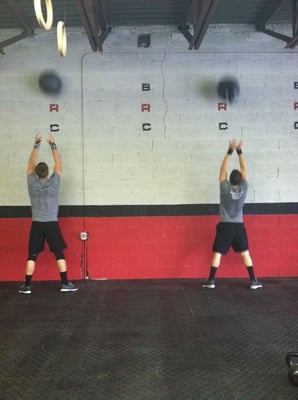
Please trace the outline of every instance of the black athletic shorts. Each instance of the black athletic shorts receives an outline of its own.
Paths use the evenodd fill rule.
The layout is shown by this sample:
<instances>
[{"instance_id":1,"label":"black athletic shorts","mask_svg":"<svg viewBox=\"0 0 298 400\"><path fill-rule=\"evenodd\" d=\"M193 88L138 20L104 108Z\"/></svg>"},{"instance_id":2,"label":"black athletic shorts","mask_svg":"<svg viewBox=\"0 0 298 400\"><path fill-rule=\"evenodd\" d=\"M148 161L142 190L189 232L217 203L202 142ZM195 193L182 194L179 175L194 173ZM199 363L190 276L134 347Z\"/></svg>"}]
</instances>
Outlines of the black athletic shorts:
<instances>
[{"instance_id":1,"label":"black athletic shorts","mask_svg":"<svg viewBox=\"0 0 298 400\"><path fill-rule=\"evenodd\" d=\"M43 222L32 221L29 239L29 254L37 254L44 250L45 239L49 246L50 252L57 253L63 251L67 246L63 238L59 225L57 221Z\"/></svg>"},{"instance_id":2,"label":"black athletic shorts","mask_svg":"<svg viewBox=\"0 0 298 400\"><path fill-rule=\"evenodd\" d=\"M228 251L231 246L235 252L242 252L248 250L248 240L246 231L244 223L239 223L221 222L216 225L216 236L213 245L213 251L225 255Z\"/></svg>"}]
</instances>

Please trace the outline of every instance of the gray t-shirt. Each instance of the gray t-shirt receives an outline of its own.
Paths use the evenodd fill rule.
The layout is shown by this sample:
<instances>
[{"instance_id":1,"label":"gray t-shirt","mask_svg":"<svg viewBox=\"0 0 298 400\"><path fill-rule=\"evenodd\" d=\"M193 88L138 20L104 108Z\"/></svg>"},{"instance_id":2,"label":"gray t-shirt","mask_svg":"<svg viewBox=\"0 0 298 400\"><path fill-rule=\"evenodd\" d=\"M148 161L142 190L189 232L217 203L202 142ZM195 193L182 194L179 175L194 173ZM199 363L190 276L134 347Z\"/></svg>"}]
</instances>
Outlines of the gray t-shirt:
<instances>
[{"instance_id":1,"label":"gray t-shirt","mask_svg":"<svg viewBox=\"0 0 298 400\"><path fill-rule=\"evenodd\" d=\"M32 212L32 220L42 222L57 221L58 217L59 199L59 194L60 176L54 172L49 179L43 180L38 179L37 175L33 173L28 175L27 179L29 196L30 196Z\"/></svg>"},{"instance_id":2,"label":"gray t-shirt","mask_svg":"<svg viewBox=\"0 0 298 400\"><path fill-rule=\"evenodd\" d=\"M247 193L248 189L248 181L243 179L235 190L228 180L225 180L220 183L220 216L221 222L230 222L239 223L243 222L243 207Z\"/></svg>"}]
</instances>

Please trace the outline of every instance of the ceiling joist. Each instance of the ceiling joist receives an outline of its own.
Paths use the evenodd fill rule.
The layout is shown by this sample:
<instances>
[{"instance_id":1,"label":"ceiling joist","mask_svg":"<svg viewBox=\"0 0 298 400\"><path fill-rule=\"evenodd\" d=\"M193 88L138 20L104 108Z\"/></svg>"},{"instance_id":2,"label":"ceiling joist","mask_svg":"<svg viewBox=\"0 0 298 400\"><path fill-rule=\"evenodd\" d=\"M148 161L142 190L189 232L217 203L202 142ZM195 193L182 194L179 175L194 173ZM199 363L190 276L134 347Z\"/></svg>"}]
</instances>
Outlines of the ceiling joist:
<instances>
[{"instance_id":1,"label":"ceiling joist","mask_svg":"<svg viewBox=\"0 0 298 400\"><path fill-rule=\"evenodd\" d=\"M5 3L18 20L20 24L23 28L23 33L19 35L17 35L11 38L4 41L0 42L0 53L4 55L4 48L25 38L32 35L34 31L32 27L29 25L24 16L20 8L17 3L13 0L0 0L0 2Z\"/></svg>"},{"instance_id":2,"label":"ceiling joist","mask_svg":"<svg viewBox=\"0 0 298 400\"><path fill-rule=\"evenodd\" d=\"M64 13L68 15L69 26L82 27L86 33L92 51L103 51L103 43L111 31L111 27L123 24L128 26L135 25L144 26L155 21L163 25L182 24L178 28L187 40L189 49L199 49L204 39L210 23L246 23L254 23L258 31L262 32L285 42L287 48L292 49L298 45L298 0L258 0L252 5L246 0L237 0L237 7L235 7L235 0L177 0L140 0L139 6L135 5L135 0L63 0ZM0 53L3 52L4 47L19 41L34 33L33 29L38 28L32 0L0 0L0 28L22 29L22 33L8 39L0 43ZM274 20L277 24L282 23L288 24L292 22L292 34L287 35L273 30L269 24L274 24ZM62 0L52 0L57 2L56 5L61 7Z\"/></svg>"},{"instance_id":3,"label":"ceiling joist","mask_svg":"<svg viewBox=\"0 0 298 400\"><path fill-rule=\"evenodd\" d=\"M266 5L263 9L263 10L260 14L257 19L256 25L263 26L267 23L277 10L278 8L284 0L269 0Z\"/></svg>"},{"instance_id":4,"label":"ceiling joist","mask_svg":"<svg viewBox=\"0 0 298 400\"><path fill-rule=\"evenodd\" d=\"M110 24L108 19L105 5L104 0L73 0L77 10L79 14L86 33L91 47L93 51L103 51L103 43L106 38L111 31Z\"/></svg>"},{"instance_id":5,"label":"ceiling joist","mask_svg":"<svg viewBox=\"0 0 298 400\"><path fill-rule=\"evenodd\" d=\"M181 27L179 29L188 41L189 43L189 49L199 49L205 35L209 26L211 16L217 6L218 0L192 0L187 16ZM191 24L193 27L193 34L190 33L189 28Z\"/></svg>"},{"instance_id":6,"label":"ceiling joist","mask_svg":"<svg viewBox=\"0 0 298 400\"><path fill-rule=\"evenodd\" d=\"M295 48L298 44L298 0L292 0L292 37L288 36L266 28L266 24L271 17L282 2L284 0L272 0L264 10L260 16L256 24L256 27L258 31L269 35L283 41L287 43L285 47L291 49Z\"/></svg>"}]
</instances>

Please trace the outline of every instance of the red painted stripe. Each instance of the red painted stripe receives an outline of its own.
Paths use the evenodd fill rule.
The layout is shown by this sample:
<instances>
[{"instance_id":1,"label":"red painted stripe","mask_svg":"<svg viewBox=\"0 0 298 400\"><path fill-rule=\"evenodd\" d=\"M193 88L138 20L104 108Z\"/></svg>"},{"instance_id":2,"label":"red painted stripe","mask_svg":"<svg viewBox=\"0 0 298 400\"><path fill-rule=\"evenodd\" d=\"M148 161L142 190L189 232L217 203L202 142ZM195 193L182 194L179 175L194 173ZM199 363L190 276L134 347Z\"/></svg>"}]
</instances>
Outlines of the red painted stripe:
<instances>
[{"instance_id":1,"label":"red painted stripe","mask_svg":"<svg viewBox=\"0 0 298 400\"><path fill-rule=\"evenodd\" d=\"M63 233L68 244L68 248L65 253L67 260L70 279L76 280L83 277L80 266L83 244L78 236L81 231L88 230L87 255L89 272L91 279L136 279L185 277L186 278L205 278L209 271L215 228L218 218L214 216L180 216L178 217L140 217L98 218L61 218L60 222ZM254 263L256 274L261 277L275 277L298 276L298 248L296 244L298 233L298 215L247 215L245 219L249 239L251 255ZM31 219L8 219L2 218L1 224L2 261L0 271L0 281L23 280L25 263L27 255L27 242ZM239 255L230 252L227 256L222 258L222 264L218 272L217 277L246 277L247 273ZM53 255L46 251L38 257L34 280L54 280L59 279Z\"/></svg>"}]
</instances>

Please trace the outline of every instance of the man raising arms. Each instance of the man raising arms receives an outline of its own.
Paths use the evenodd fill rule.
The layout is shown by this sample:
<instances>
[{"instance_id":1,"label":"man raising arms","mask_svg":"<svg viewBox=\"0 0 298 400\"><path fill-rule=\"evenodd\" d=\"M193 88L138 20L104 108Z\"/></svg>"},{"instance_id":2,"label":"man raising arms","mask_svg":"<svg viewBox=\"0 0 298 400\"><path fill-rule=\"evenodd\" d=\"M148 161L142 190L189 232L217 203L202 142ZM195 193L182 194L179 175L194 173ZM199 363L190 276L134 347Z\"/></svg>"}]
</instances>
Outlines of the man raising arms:
<instances>
[{"instance_id":1,"label":"man raising arms","mask_svg":"<svg viewBox=\"0 0 298 400\"><path fill-rule=\"evenodd\" d=\"M40 162L36 165L38 154L42 139L40 135L36 133L34 147L30 156L27 169L27 180L32 212L32 221L29 239L28 250L28 255L25 272L25 283L19 288L19 293L26 294L31 294L31 282L35 267L37 257L40 252L44 250L44 244L46 239L51 252L55 255L57 268L60 274L61 282L61 292L70 292L78 290L67 278L67 267L63 251L67 247L62 235L58 222L59 194L60 178L62 171L62 165L61 160L53 135L49 133L47 141L50 147L54 161L54 169L52 174L48 179L49 171L48 165L44 162Z\"/></svg>"},{"instance_id":2,"label":"man raising arms","mask_svg":"<svg viewBox=\"0 0 298 400\"><path fill-rule=\"evenodd\" d=\"M257 289L262 287L262 284L256 279L253 266L248 247L248 240L246 230L243 221L243 208L248 188L248 174L245 160L242 151L243 143L241 140L238 144L234 138L229 144L229 148L221 164L219 177L220 187L220 205L219 209L220 217L220 221L216 227L216 236L213 245L213 253L209 277L202 286L211 289L215 289L215 276L221 261L221 256L227 254L230 247L236 252L240 253L244 264L248 272L250 280L250 289ZM233 150L237 151L240 170L234 169L231 173L228 181L227 174L227 170Z\"/></svg>"}]
</instances>

